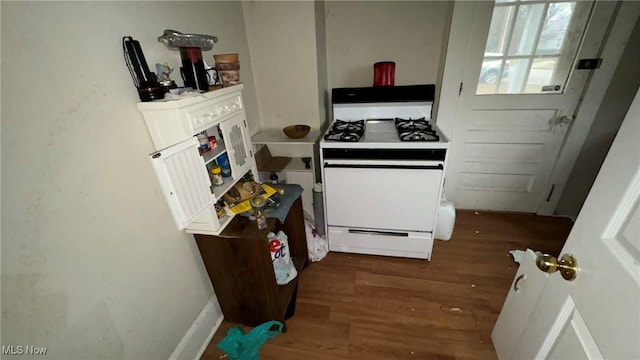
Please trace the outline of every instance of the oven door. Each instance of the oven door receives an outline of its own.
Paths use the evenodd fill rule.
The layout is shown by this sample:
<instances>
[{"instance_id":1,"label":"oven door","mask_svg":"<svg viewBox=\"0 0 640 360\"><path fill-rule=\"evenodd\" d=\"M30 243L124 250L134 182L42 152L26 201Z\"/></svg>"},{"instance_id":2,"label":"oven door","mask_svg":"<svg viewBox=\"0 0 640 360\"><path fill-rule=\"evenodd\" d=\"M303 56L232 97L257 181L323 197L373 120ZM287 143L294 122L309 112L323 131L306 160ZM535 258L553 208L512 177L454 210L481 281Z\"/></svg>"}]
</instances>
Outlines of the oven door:
<instances>
[{"instance_id":1,"label":"oven door","mask_svg":"<svg viewBox=\"0 0 640 360\"><path fill-rule=\"evenodd\" d=\"M334 160L324 160L324 176L326 216L327 225L366 229L389 229L409 231L432 231L438 206L443 172L443 161L414 161Z\"/></svg>"}]
</instances>

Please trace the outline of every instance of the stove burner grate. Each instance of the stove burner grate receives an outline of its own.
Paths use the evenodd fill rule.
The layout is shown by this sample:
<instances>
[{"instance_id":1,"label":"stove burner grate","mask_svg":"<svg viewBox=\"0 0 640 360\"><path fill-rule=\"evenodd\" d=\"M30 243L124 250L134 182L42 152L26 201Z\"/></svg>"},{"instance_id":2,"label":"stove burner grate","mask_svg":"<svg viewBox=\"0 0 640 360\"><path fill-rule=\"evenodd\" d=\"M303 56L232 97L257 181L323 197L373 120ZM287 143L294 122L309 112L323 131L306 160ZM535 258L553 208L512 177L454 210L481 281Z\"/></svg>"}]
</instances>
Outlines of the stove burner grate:
<instances>
[{"instance_id":1,"label":"stove burner grate","mask_svg":"<svg viewBox=\"0 0 640 360\"><path fill-rule=\"evenodd\" d=\"M424 117L417 119L407 119L395 118L394 123L401 141L439 141L439 137L428 121Z\"/></svg>"},{"instance_id":2,"label":"stove burner grate","mask_svg":"<svg viewBox=\"0 0 640 360\"><path fill-rule=\"evenodd\" d=\"M345 121L337 119L332 125L331 127L324 136L324 140L329 140L349 142L357 142L364 136L365 120Z\"/></svg>"}]
</instances>

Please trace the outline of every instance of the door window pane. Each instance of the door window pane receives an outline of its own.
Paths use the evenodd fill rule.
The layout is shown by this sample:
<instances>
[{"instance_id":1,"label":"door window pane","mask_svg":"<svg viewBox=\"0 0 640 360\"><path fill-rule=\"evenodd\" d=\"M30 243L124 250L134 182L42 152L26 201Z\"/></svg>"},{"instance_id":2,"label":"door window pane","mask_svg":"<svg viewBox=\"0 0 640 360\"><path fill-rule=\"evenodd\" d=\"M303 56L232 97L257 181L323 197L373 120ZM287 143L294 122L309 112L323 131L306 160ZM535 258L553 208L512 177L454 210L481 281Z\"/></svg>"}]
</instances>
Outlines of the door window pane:
<instances>
[{"instance_id":1,"label":"door window pane","mask_svg":"<svg viewBox=\"0 0 640 360\"><path fill-rule=\"evenodd\" d=\"M553 3L549 5L544 24L537 47L536 54L539 55L547 54L558 55L562 47L563 41L565 38L565 34L569 25L573 11L575 7L575 3Z\"/></svg>"},{"instance_id":2,"label":"door window pane","mask_svg":"<svg viewBox=\"0 0 640 360\"><path fill-rule=\"evenodd\" d=\"M511 31L511 40L509 48L509 55L527 55L532 53L538 36L538 31L544 14L545 4L537 4L533 5L526 5L517 7L517 12L516 21L512 30Z\"/></svg>"},{"instance_id":3,"label":"door window pane","mask_svg":"<svg viewBox=\"0 0 640 360\"><path fill-rule=\"evenodd\" d=\"M526 86L523 92L526 93L537 93L542 92L542 88L551 84L553 73L557 65L558 58L535 58L533 61L526 84Z\"/></svg>"},{"instance_id":4,"label":"door window pane","mask_svg":"<svg viewBox=\"0 0 640 360\"><path fill-rule=\"evenodd\" d=\"M482 64L476 94L559 93L563 92L582 38L593 2L589 1L564 2L537 0L533 4L525 0L514 0L507 2L496 0Z\"/></svg>"},{"instance_id":5,"label":"door window pane","mask_svg":"<svg viewBox=\"0 0 640 360\"><path fill-rule=\"evenodd\" d=\"M507 6L509 7L496 7L494 10L490 27L489 34L485 50L486 53L503 54L506 46L508 32L515 7Z\"/></svg>"}]
</instances>

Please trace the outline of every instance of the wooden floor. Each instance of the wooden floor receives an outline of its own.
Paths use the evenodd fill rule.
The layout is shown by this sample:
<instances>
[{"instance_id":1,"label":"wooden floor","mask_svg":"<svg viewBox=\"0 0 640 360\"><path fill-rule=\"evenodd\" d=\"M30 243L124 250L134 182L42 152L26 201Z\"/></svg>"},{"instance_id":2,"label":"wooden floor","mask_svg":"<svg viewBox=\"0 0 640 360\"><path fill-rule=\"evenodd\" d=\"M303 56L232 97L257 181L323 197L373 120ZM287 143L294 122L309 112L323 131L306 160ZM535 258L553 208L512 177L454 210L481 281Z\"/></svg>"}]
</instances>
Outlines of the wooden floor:
<instances>
[{"instance_id":1,"label":"wooden floor","mask_svg":"<svg viewBox=\"0 0 640 360\"><path fill-rule=\"evenodd\" d=\"M287 332L269 340L261 349L261 359L327 359L495 359L496 355L490 338L491 332L518 266L509 254L509 250L530 248L557 256L571 228L571 221L563 218L539 217L531 215L458 211L453 237L450 241L436 241L431 261L340 253L330 253L321 261L310 265L301 275L295 315L287 321ZM225 355L215 346L234 324L223 322L201 359L219 359ZM251 329L243 326L245 332Z\"/></svg>"}]
</instances>

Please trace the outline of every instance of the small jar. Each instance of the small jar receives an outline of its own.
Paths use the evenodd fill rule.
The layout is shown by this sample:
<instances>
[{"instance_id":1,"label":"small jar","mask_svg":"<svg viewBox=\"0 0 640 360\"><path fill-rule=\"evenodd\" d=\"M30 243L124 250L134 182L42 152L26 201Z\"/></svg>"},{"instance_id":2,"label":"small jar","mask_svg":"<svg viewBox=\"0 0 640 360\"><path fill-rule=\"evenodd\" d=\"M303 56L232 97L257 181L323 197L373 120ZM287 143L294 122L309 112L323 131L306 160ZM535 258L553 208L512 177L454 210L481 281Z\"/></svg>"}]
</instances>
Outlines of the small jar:
<instances>
[{"instance_id":1,"label":"small jar","mask_svg":"<svg viewBox=\"0 0 640 360\"><path fill-rule=\"evenodd\" d=\"M266 202L264 198L260 196L258 196L251 199L250 202L252 206L255 210L256 223L259 230L266 229L268 227L266 218L263 212L263 208L266 206Z\"/></svg>"},{"instance_id":2,"label":"small jar","mask_svg":"<svg viewBox=\"0 0 640 360\"><path fill-rule=\"evenodd\" d=\"M279 183L279 179L277 173L272 171L269 177L269 182L272 184L277 184Z\"/></svg>"},{"instance_id":3,"label":"small jar","mask_svg":"<svg viewBox=\"0 0 640 360\"><path fill-rule=\"evenodd\" d=\"M199 149L201 154L207 152L211 150L209 147L209 142L208 137L206 131L203 131L197 135L200 144Z\"/></svg>"},{"instance_id":4,"label":"small jar","mask_svg":"<svg viewBox=\"0 0 640 360\"><path fill-rule=\"evenodd\" d=\"M213 149L217 147L217 141L215 137L216 136L209 136L208 139L208 144L210 149Z\"/></svg>"},{"instance_id":5,"label":"small jar","mask_svg":"<svg viewBox=\"0 0 640 360\"><path fill-rule=\"evenodd\" d=\"M216 165L216 166L211 167L210 172L212 176L213 184L215 186L219 186L224 184L224 180L222 176L222 171L221 167Z\"/></svg>"},{"instance_id":6,"label":"small jar","mask_svg":"<svg viewBox=\"0 0 640 360\"><path fill-rule=\"evenodd\" d=\"M256 221L258 229L261 230L266 229L268 226L266 218L263 213L261 209L257 209L256 212Z\"/></svg>"}]
</instances>

